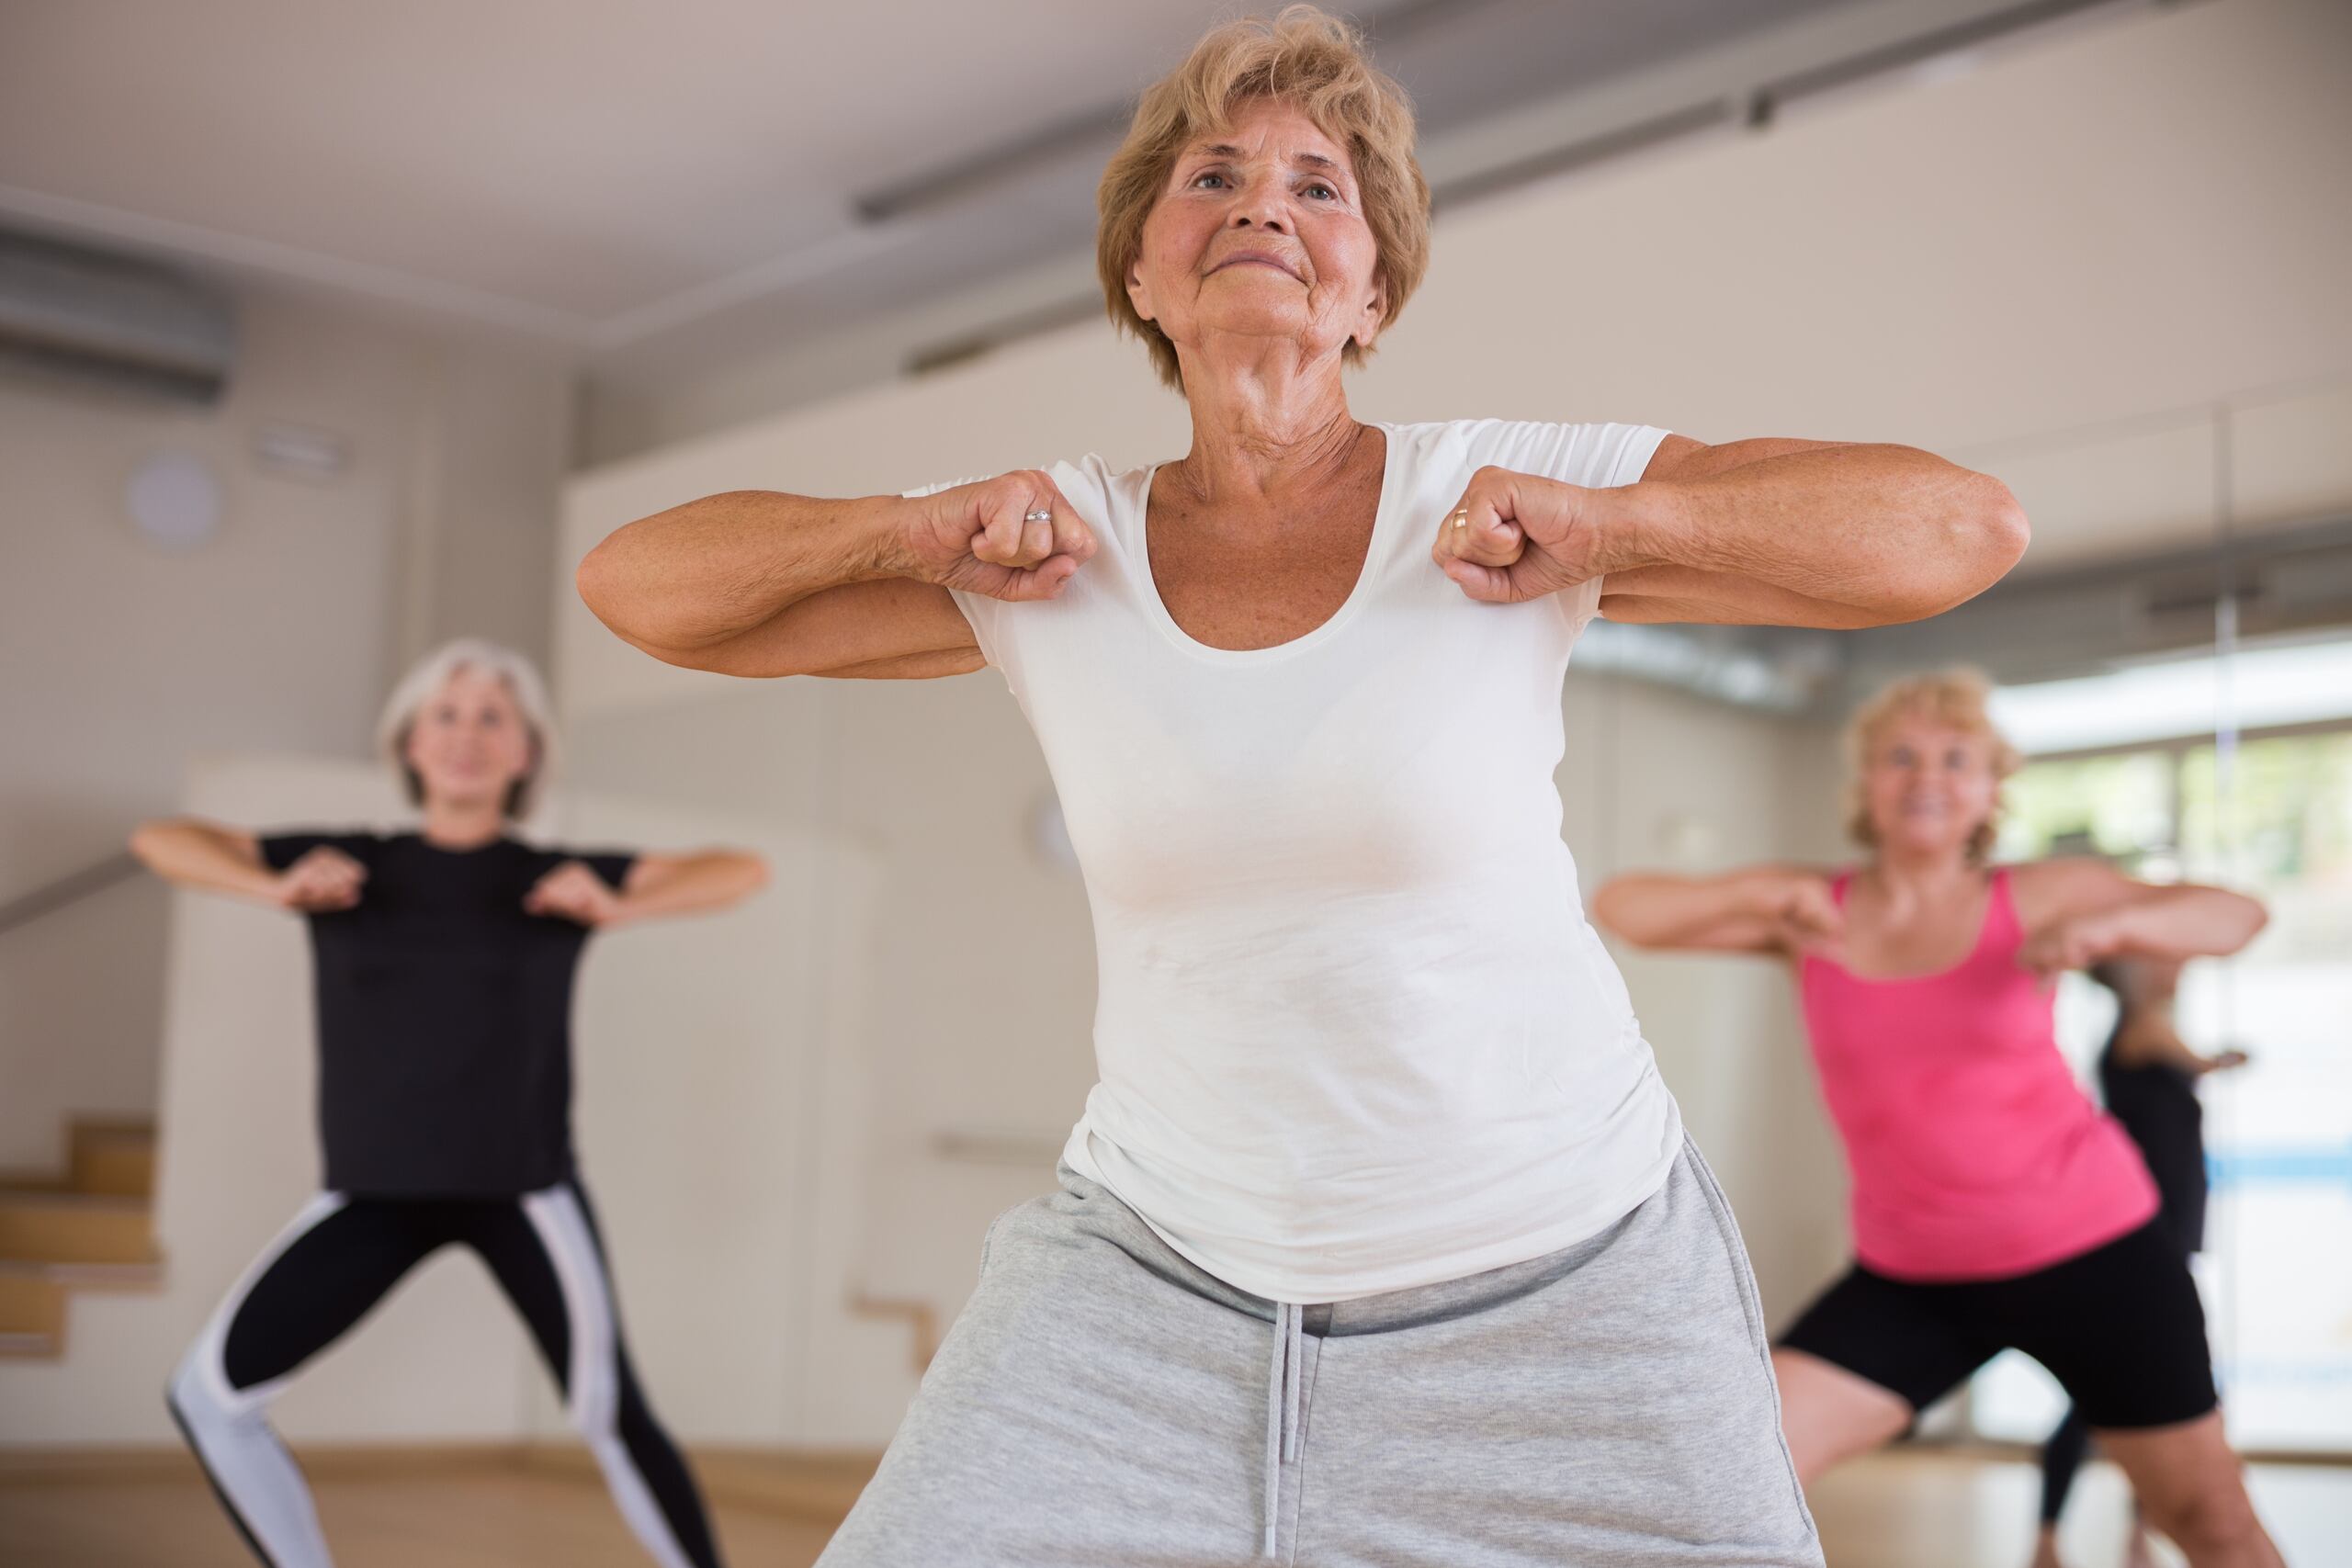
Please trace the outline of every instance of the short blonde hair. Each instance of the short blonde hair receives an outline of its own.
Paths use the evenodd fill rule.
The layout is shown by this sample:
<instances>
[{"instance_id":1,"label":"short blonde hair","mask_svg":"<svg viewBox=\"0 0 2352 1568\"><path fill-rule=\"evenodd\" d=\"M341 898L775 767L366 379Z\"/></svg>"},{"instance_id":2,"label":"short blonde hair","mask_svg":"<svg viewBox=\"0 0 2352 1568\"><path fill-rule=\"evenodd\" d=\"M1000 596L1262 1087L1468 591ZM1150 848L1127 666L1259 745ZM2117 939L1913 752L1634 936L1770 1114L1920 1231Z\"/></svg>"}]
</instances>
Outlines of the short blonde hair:
<instances>
[{"instance_id":1,"label":"short blonde hair","mask_svg":"<svg viewBox=\"0 0 2352 1568\"><path fill-rule=\"evenodd\" d=\"M544 682L533 663L519 652L481 639L461 638L444 645L418 660L398 682L380 714L376 734L379 751L395 770L412 804L423 804L422 783L405 758L406 742L418 711L457 673L469 670L496 676L507 687L529 731L534 754L530 770L512 786L503 808L507 818L518 820L528 817L543 796L553 772L557 748L552 706Z\"/></svg>"},{"instance_id":2,"label":"short blonde hair","mask_svg":"<svg viewBox=\"0 0 2352 1568\"><path fill-rule=\"evenodd\" d=\"M2001 807L1996 787L2021 766L2021 755L1991 721L1988 704L1993 683L1979 671L1964 666L1899 679L1883 688L1852 714L1845 728L1847 833L1866 849L1877 843L1862 782L1874 748L1888 726L1902 718L1917 717L1988 740L1996 793L1994 812L1973 831L1967 847L1972 860L1981 863L1989 858L1997 838Z\"/></svg>"},{"instance_id":3,"label":"short blonde hair","mask_svg":"<svg viewBox=\"0 0 2352 1568\"><path fill-rule=\"evenodd\" d=\"M1271 19L1251 18L1221 25L1204 37L1182 64L1144 92L1124 143L1109 162L1098 189L1098 267L1111 320L1145 342L1161 382L1182 391L1181 368L1174 344L1157 325L1140 316L1128 294L1128 276L1140 253L1144 228L1180 152L1199 136L1226 128L1243 103L1270 98L1295 106L1349 153L1378 255L1375 276L1384 292L1383 329L1394 321L1427 271L1430 243L1430 192L1414 153L1417 133L1410 103L1401 86L1373 65L1361 33L1353 26L1310 5L1292 5ZM1352 340L1342 350L1346 364L1361 365L1365 350Z\"/></svg>"}]
</instances>

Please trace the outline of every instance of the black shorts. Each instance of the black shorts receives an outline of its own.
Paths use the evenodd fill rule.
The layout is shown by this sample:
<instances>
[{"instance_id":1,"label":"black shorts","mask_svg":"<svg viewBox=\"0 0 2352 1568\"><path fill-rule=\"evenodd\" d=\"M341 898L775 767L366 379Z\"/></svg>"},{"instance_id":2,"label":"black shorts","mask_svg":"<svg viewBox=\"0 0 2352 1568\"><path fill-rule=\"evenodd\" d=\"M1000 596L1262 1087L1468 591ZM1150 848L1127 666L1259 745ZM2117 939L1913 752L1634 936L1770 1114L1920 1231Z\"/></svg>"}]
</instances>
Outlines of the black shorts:
<instances>
[{"instance_id":1,"label":"black shorts","mask_svg":"<svg viewBox=\"0 0 2352 1568\"><path fill-rule=\"evenodd\" d=\"M2003 1348L2018 1348L2053 1374L2093 1428L2120 1429L2167 1426L2207 1415L2218 1405L2202 1307L2184 1255L2161 1217L2111 1243L2030 1274L1989 1280L1930 1283L1898 1281L1857 1264L1809 1307L1779 1341L1881 1385L1920 1410L1942 1397Z\"/></svg>"}]
</instances>

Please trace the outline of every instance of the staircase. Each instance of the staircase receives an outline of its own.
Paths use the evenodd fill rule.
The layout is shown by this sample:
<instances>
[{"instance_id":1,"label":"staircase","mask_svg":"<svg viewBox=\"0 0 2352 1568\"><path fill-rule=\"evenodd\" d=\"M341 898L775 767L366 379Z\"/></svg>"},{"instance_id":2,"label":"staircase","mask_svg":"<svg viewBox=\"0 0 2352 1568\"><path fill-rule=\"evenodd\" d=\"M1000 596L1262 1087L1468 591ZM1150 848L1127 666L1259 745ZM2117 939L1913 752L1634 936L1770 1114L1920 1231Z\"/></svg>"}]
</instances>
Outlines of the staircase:
<instances>
[{"instance_id":1,"label":"staircase","mask_svg":"<svg viewBox=\"0 0 2352 1568\"><path fill-rule=\"evenodd\" d=\"M70 1295L83 1290L152 1290L161 1280L152 1216L155 1136L152 1121L78 1117L70 1127L65 1173L0 1175L0 1359L53 1359L63 1351Z\"/></svg>"}]
</instances>

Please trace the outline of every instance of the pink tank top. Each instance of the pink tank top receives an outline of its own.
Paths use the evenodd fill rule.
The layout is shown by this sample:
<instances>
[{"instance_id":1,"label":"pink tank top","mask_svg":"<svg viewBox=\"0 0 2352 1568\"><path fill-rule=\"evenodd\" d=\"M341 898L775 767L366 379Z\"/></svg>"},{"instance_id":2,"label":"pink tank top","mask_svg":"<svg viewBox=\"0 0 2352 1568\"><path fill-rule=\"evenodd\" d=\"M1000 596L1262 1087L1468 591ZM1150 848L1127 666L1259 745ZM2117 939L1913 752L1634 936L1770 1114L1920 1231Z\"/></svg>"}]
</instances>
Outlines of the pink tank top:
<instances>
[{"instance_id":1,"label":"pink tank top","mask_svg":"<svg viewBox=\"0 0 2352 1568\"><path fill-rule=\"evenodd\" d=\"M1808 956L1800 964L1803 1004L1824 1099L1843 1137L1851 1179L1851 1221L1858 1258L1868 1269L1896 1279L1923 1281L2001 1278L2033 1271L2090 1250L2144 1224L2158 1210L2158 1192L2129 1135L2086 1097L2055 1043L2052 993L2016 961L2024 938L2007 868L1993 872L1984 921L1973 952L1956 966L1935 975L1896 979L1860 978L1830 960ZM1832 886L1842 908L1852 875L1845 873Z\"/></svg>"}]
</instances>

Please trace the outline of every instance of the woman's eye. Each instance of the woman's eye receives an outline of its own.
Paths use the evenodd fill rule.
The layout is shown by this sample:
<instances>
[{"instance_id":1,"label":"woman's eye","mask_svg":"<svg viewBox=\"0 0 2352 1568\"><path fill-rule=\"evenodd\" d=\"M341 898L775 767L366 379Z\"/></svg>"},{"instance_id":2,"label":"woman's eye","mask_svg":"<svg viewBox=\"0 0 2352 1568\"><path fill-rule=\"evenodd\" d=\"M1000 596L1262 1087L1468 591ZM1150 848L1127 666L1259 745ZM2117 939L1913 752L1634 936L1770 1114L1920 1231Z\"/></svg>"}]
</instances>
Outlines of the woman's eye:
<instances>
[{"instance_id":1,"label":"woman's eye","mask_svg":"<svg viewBox=\"0 0 2352 1568\"><path fill-rule=\"evenodd\" d=\"M1333 199L1337 199L1337 192L1329 185L1316 181L1304 188L1308 194L1320 193L1323 197Z\"/></svg>"},{"instance_id":2,"label":"woman's eye","mask_svg":"<svg viewBox=\"0 0 2352 1568\"><path fill-rule=\"evenodd\" d=\"M1220 186L1224 183L1225 177L1220 174L1214 172L1206 172L1195 176L1193 184L1197 187L1204 186L1204 182L1212 181L1219 182Z\"/></svg>"}]
</instances>

